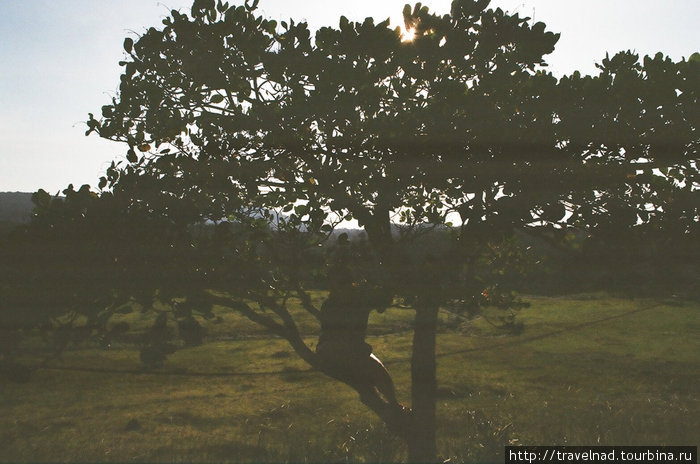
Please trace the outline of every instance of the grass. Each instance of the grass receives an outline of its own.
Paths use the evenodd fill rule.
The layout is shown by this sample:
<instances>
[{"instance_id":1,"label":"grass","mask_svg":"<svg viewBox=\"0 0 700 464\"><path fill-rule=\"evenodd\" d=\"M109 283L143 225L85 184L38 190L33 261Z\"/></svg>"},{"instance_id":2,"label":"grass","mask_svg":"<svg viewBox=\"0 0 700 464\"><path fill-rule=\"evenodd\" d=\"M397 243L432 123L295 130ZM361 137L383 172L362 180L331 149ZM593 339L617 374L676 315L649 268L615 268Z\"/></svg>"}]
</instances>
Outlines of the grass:
<instances>
[{"instance_id":1,"label":"grass","mask_svg":"<svg viewBox=\"0 0 700 464\"><path fill-rule=\"evenodd\" d=\"M0 385L0 461L161 462L263 461L284 462L391 462L406 459L406 451L348 387L310 370L281 339L272 338L236 315L218 309L223 322L209 325L210 340L202 346L175 352L161 369L147 371L141 367L137 350L129 343L114 344L109 350L86 347L72 349L22 384L3 381ZM443 313L438 338L438 447L442 456L452 462L503 462L504 444L591 445L698 445L700 425L697 390L700 355L699 303L622 299L600 294L555 298L529 297L532 306L519 315L526 328L521 336L499 336L482 319L467 323ZM370 341L394 377L401 399L410 399L411 311L393 308L382 314L373 314ZM138 331L150 321L139 313L124 315ZM318 327L307 319L300 326L312 344Z\"/></svg>"}]
</instances>

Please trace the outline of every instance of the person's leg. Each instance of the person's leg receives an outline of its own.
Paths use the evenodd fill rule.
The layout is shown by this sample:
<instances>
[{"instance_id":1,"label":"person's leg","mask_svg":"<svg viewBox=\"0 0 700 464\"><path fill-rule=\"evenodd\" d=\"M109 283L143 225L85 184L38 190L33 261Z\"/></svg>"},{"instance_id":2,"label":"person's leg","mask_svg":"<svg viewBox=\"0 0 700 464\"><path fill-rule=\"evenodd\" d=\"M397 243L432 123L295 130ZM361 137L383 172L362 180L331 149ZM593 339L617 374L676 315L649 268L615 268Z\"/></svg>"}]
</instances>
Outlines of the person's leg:
<instances>
[{"instance_id":1,"label":"person's leg","mask_svg":"<svg viewBox=\"0 0 700 464\"><path fill-rule=\"evenodd\" d=\"M377 363L382 364L377 360L373 360L366 354L359 351L348 349L341 353L334 352L330 353L324 350L316 350L321 354L320 359L320 368L326 374L354 388L359 394L363 403L370 405L375 408L382 406L382 403L388 403L378 394L377 379Z\"/></svg>"},{"instance_id":2,"label":"person's leg","mask_svg":"<svg viewBox=\"0 0 700 464\"><path fill-rule=\"evenodd\" d=\"M411 419L409 409L397 402L394 384L389 374L379 359L370 354L352 356L346 356L342 359L337 359L331 363L324 363L324 372L329 375L351 386L359 393L361 401L377 413L384 421L389 429L401 436L408 436Z\"/></svg>"},{"instance_id":3,"label":"person's leg","mask_svg":"<svg viewBox=\"0 0 700 464\"><path fill-rule=\"evenodd\" d=\"M407 437L410 429L412 418L410 409L398 402L396 395L395 387L390 375L383 364L373 353L367 359L367 371L372 388L375 397L375 401L381 402L381 416L389 429L401 436Z\"/></svg>"},{"instance_id":4,"label":"person's leg","mask_svg":"<svg viewBox=\"0 0 700 464\"><path fill-rule=\"evenodd\" d=\"M383 364L374 354L370 354L368 365L368 372L371 382L381 395L383 395L387 402L391 404L398 404L394 383Z\"/></svg>"},{"instance_id":5,"label":"person's leg","mask_svg":"<svg viewBox=\"0 0 700 464\"><path fill-rule=\"evenodd\" d=\"M388 372L380 360L372 352L368 355L359 351L348 350L341 354L335 353L333 357L323 351L316 350L322 355L321 370L327 374L353 387L359 394L363 402L376 408L386 406L399 406L396 395L394 384Z\"/></svg>"}]
</instances>

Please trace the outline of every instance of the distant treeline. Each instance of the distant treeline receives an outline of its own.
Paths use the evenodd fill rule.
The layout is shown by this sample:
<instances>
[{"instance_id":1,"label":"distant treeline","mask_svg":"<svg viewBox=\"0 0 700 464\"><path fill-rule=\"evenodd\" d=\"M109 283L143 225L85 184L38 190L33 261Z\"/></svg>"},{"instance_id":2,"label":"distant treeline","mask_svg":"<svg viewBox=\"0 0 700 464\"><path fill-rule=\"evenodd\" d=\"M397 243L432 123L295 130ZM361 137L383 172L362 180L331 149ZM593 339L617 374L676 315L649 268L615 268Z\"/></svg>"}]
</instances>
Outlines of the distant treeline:
<instances>
[{"instance_id":1,"label":"distant treeline","mask_svg":"<svg viewBox=\"0 0 700 464\"><path fill-rule=\"evenodd\" d=\"M33 193L17 192L0 192L0 223L21 223L28 222L31 217L31 213L34 207L31 198Z\"/></svg>"},{"instance_id":2,"label":"distant treeline","mask_svg":"<svg viewBox=\"0 0 700 464\"><path fill-rule=\"evenodd\" d=\"M526 294L555 295L601 291L609 291L629 296L672 295L695 298L700 297L700 241L695 233L681 233L658 228L641 227L613 230L599 230L594 232L574 231L516 231L514 240L530 261L523 272L513 272L502 277L506 285ZM449 246L449 230L439 229L427 234L414 244L421 254L442 254ZM361 230L337 230L335 234L348 233L351 240L362 243L367 235Z\"/></svg>"},{"instance_id":3,"label":"distant treeline","mask_svg":"<svg viewBox=\"0 0 700 464\"><path fill-rule=\"evenodd\" d=\"M638 227L611 233L600 231L595 234L578 233L569 235L563 242L552 242L526 235L521 236L522 244L530 247L530 251L540 262L514 287L523 292L535 294L565 294L600 291L610 291L628 296L673 295L696 298L700 297L700 242L696 234L674 234L664 230Z\"/></svg>"},{"instance_id":4,"label":"distant treeline","mask_svg":"<svg viewBox=\"0 0 700 464\"><path fill-rule=\"evenodd\" d=\"M0 237L5 235L18 224L29 222L34 206L31 199L33 193L19 192L0 192Z\"/></svg>"},{"instance_id":5,"label":"distant treeline","mask_svg":"<svg viewBox=\"0 0 700 464\"><path fill-rule=\"evenodd\" d=\"M525 276L518 274L504 277L512 287L524 293L539 294L563 294L604 290L624 292L630 294L653 293L675 293L682 296L695 297L700 296L700 241L695 233L680 233L668 230L636 227L626 229L597 231L593 233L553 231L544 234L538 233L515 232L516 241L531 259L531 266ZM0 192L0 236L4 237L16 226L30 221L34 205L31 199L33 193L17 192ZM449 230L442 228L426 233L415 245L417 253L440 254L449 246ZM335 229L329 244L342 233L347 234L352 242L366 245L367 235L362 229ZM399 227L394 227L394 234L400 234Z\"/></svg>"}]
</instances>

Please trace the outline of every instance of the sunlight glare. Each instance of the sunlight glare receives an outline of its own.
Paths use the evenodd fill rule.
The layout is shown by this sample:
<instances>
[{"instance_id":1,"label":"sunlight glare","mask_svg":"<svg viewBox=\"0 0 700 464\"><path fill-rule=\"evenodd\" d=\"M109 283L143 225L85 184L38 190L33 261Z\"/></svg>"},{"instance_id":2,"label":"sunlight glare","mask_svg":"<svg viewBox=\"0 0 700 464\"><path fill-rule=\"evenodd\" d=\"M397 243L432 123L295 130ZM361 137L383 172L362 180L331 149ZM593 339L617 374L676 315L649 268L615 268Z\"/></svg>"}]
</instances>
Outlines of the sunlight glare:
<instances>
[{"instance_id":1,"label":"sunlight glare","mask_svg":"<svg viewBox=\"0 0 700 464\"><path fill-rule=\"evenodd\" d=\"M410 42L414 40L415 38L415 29L413 28L404 31L402 27L401 41L404 42Z\"/></svg>"}]
</instances>

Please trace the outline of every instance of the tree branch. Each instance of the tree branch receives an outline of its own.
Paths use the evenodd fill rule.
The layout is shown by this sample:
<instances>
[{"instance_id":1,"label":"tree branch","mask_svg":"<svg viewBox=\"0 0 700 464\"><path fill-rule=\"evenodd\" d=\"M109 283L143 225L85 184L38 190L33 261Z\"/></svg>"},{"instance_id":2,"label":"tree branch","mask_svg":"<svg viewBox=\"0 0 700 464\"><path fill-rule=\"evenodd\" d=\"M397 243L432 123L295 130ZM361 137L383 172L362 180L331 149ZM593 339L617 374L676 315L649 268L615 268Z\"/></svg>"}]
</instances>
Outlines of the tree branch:
<instances>
[{"instance_id":1,"label":"tree branch","mask_svg":"<svg viewBox=\"0 0 700 464\"><path fill-rule=\"evenodd\" d=\"M320 315L319 309L315 307L310 296L302 287L297 281L295 291L301 302L303 308L317 319L319 319Z\"/></svg>"},{"instance_id":2,"label":"tree branch","mask_svg":"<svg viewBox=\"0 0 700 464\"><path fill-rule=\"evenodd\" d=\"M249 305L239 300L234 300L230 298L216 295L207 294L206 297L212 304L216 304L234 309L252 321L267 328L277 335L287 339L287 328L270 318L253 310Z\"/></svg>"}]
</instances>

